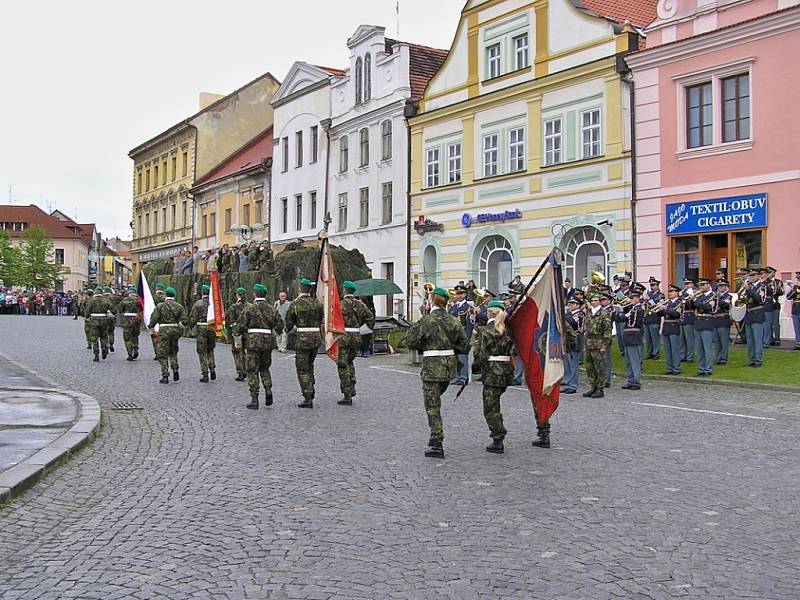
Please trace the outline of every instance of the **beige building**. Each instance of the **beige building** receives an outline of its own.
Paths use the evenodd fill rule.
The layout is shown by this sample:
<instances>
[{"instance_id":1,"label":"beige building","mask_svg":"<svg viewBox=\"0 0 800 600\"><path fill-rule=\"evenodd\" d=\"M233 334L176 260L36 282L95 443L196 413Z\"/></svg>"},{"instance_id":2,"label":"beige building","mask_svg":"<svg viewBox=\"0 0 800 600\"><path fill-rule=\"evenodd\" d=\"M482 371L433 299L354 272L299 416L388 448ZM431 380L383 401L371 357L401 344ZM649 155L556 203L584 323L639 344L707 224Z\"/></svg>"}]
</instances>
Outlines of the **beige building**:
<instances>
[{"instance_id":1,"label":"beige building","mask_svg":"<svg viewBox=\"0 0 800 600\"><path fill-rule=\"evenodd\" d=\"M239 148L272 125L273 113L270 102L280 84L270 73L266 73L226 96L201 94L199 112L136 147L128 153L134 164L133 172L132 251L135 274L140 264L174 256L178 251L192 246L197 234L194 205L190 190L196 181L202 178Z\"/></svg>"}]
</instances>

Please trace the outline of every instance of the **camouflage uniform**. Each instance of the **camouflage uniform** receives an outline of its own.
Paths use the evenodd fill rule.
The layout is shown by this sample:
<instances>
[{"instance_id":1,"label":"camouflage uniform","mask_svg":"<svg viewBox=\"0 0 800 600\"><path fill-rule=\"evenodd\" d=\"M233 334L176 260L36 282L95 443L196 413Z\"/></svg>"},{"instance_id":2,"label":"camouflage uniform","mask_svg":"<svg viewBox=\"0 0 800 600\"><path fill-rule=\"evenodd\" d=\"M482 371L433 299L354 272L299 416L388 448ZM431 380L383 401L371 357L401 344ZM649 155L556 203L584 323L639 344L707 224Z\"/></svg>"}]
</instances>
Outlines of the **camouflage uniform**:
<instances>
[{"instance_id":1,"label":"camouflage uniform","mask_svg":"<svg viewBox=\"0 0 800 600\"><path fill-rule=\"evenodd\" d=\"M406 343L409 348L423 353L421 376L425 406L431 434L429 445L440 447L444 436L441 415L441 394L447 389L450 382L455 376L457 371L457 363L456 354L467 354L469 350L469 343L459 320L451 315L445 309L435 308L415 323L406 335ZM435 356L425 356L424 353L430 351L451 351L455 354Z\"/></svg>"},{"instance_id":2,"label":"camouflage uniform","mask_svg":"<svg viewBox=\"0 0 800 600\"><path fill-rule=\"evenodd\" d=\"M295 363L299 382L303 396L307 402L313 400L315 379L314 374L314 361L322 341L320 329L323 318L324 307L318 300L303 292L291 305L286 313L285 324L288 331L297 326L295 337Z\"/></svg>"},{"instance_id":3,"label":"camouflage uniform","mask_svg":"<svg viewBox=\"0 0 800 600\"><path fill-rule=\"evenodd\" d=\"M166 296L164 291L160 289L157 289L154 294L153 297L155 305L157 306L165 300ZM153 348L154 356L154 360L158 360L159 356L158 351L158 337L151 337Z\"/></svg>"},{"instance_id":4,"label":"camouflage uniform","mask_svg":"<svg viewBox=\"0 0 800 600\"><path fill-rule=\"evenodd\" d=\"M490 431L490 437L496 441L503 441L506 435L500 405L500 398L508 386L512 384L514 376L514 369L511 357L513 346L513 340L507 332L502 334L495 329L493 320L488 325L475 334L473 339L474 357L472 368L473 373L480 373L483 386L483 412ZM489 358L495 356L495 361Z\"/></svg>"},{"instance_id":5,"label":"camouflage uniform","mask_svg":"<svg viewBox=\"0 0 800 600\"><path fill-rule=\"evenodd\" d=\"M110 307L109 306L106 298L99 294L95 294L88 302L85 309L84 316L87 317L87 322L89 327L90 343L94 352L95 360L98 360L98 356L101 350L104 359L108 354L107 335L107 318L106 314Z\"/></svg>"},{"instance_id":6,"label":"camouflage uniform","mask_svg":"<svg viewBox=\"0 0 800 600\"><path fill-rule=\"evenodd\" d=\"M108 337L108 346L110 352L115 352L114 347L116 323L116 317L119 312L119 308L122 298L120 295L109 292L105 295L110 308L111 315L108 316L106 333Z\"/></svg>"},{"instance_id":7,"label":"camouflage uniform","mask_svg":"<svg viewBox=\"0 0 800 600\"><path fill-rule=\"evenodd\" d=\"M215 363L214 351L216 344L216 333L214 327L209 325L207 321L209 302L209 296L204 296L195 302L189 314L186 324L188 328L195 328L196 346L196 350L200 364L200 368L203 378L206 379L211 371L213 378L216 378L215 371L216 366Z\"/></svg>"},{"instance_id":8,"label":"camouflage uniform","mask_svg":"<svg viewBox=\"0 0 800 600\"><path fill-rule=\"evenodd\" d=\"M267 405L272 405L272 385L270 372L272 351L275 347L275 336L283 333L284 325L280 316L264 298L256 297L254 303L242 303L244 307L242 317L237 321L234 331L236 335L247 336L248 343L247 358L248 384L252 402L258 404L259 384L263 385L265 392ZM313 385L313 370L312 372L312 387ZM313 386L311 392L313 397Z\"/></svg>"},{"instance_id":9,"label":"camouflage uniform","mask_svg":"<svg viewBox=\"0 0 800 600\"><path fill-rule=\"evenodd\" d=\"M141 322L140 307L138 298L134 293L124 298L120 304L120 308L123 315L123 338L129 361L138 357L139 343L139 337L141 329Z\"/></svg>"},{"instance_id":10,"label":"camouflage uniform","mask_svg":"<svg viewBox=\"0 0 800 600\"><path fill-rule=\"evenodd\" d=\"M177 374L179 368L177 356L178 352L178 341L183 332L183 324L185 309L182 305L170 297L163 302L157 305L152 314L148 328L152 330L159 324L157 355L161 369L162 379L168 378L170 366L173 372L175 380L178 380Z\"/></svg>"},{"instance_id":11,"label":"camouflage uniform","mask_svg":"<svg viewBox=\"0 0 800 600\"><path fill-rule=\"evenodd\" d=\"M84 327L84 331L87 344L87 349L92 349L92 333L91 335L92 328L91 321L87 310L88 304L92 297L92 295L86 294L80 304L80 315L85 318Z\"/></svg>"},{"instance_id":12,"label":"camouflage uniform","mask_svg":"<svg viewBox=\"0 0 800 600\"><path fill-rule=\"evenodd\" d=\"M341 392L346 400L356 395L356 378L354 360L361 346L360 326L366 325L373 330L375 319L371 311L367 306L352 295L352 293L344 296L341 305L342 312L346 329L346 335L339 339L339 352L337 364Z\"/></svg>"},{"instance_id":13,"label":"camouflage uniform","mask_svg":"<svg viewBox=\"0 0 800 600\"><path fill-rule=\"evenodd\" d=\"M605 356L603 351L608 352L612 342L612 323L611 314L601 308L594 316L590 308L587 314L584 323L585 330L584 343L587 377L593 389L602 390L605 382Z\"/></svg>"},{"instance_id":14,"label":"camouflage uniform","mask_svg":"<svg viewBox=\"0 0 800 600\"><path fill-rule=\"evenodd\" d=\"M236 326L242 317L245 309L248 304L244 299L238 300L228 308L225 312L226 325L228 329L229 335L238 335ZM231 349L237 373L240 379L244 377L247 371L247 349L246 334L242 336L241 347L237 348L235 343L231 343Z\"/></svg>"}]
</instances>

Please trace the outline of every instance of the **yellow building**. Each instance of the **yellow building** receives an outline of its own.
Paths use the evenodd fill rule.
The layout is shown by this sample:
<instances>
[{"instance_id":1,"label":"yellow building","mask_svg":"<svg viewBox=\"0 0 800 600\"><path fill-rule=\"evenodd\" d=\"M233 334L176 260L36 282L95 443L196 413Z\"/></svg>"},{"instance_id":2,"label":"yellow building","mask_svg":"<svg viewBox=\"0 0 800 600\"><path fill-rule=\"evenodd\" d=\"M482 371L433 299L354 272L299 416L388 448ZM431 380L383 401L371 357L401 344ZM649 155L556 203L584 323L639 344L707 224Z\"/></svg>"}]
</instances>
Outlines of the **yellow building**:
<instances>
[{"instance_id":1,"label":"yellow building","mask_svg":"<svg viewBox=\"0 0 800 600\"><path fill-rule=\"evenodd\" d=\"M199 112L131 150L128 155L134 161L133 180L133 231L132 250L135 274L142 263L174 256L181 250L191 248L197 236L196 211L190 190L196 181L207 174L236 150L272 125L273 113L270 102L280 83L271 74L266 73L226 96L202 94Z\"/></svg>"},{"instance_id":2,"label":"yellow building","mask_svg":"<svg viewBox=\"0 0 800 600\"><path fill-rule=\"evenodd\" d=\"M414 228L410 244L413 309L418 309L423 282L450 287L464 279L500 294L516 273L529 278L554 245L566 253L565 275L578 283L593 271L610 274L632 268L631 199L630 89L622 56L638 47L639 37L627 20L641 26L654 2L630 2L630 15L614 14L614 1L586 0L581 4L567 0L470 0L464 7L449 57L428 86L416 116L410 119L412 142L411 211Z\"/></svg>"}]
</instances>

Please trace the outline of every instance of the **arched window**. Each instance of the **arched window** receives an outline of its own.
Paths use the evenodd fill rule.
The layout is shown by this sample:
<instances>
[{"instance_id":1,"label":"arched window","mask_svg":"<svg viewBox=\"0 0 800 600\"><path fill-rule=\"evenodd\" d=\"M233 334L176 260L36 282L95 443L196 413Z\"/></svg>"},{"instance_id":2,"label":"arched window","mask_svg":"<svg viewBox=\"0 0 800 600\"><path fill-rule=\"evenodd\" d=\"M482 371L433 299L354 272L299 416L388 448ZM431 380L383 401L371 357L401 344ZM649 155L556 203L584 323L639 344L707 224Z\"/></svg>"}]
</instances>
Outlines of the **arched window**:
<instances>
[{"instance_id":1,"label":"arched window","mask_svg":"<svg viewBox=\"0 0 800 600\"><path fill-rule=\"evenodd\" d=\"M582 278L587 277L590 281L592 272L597 271L603 274L608 282L609 278L608 267L608 243L604 236L596 227L586 226L569 231L564 238L568 241L564 244L566 270L565 277L569 277L577 289L583 287Z\"/></svg>"},{"instance_id":2,"label":"arched window","mask_svg":"<svg viewBox=\"0 0 800 600\"><path fill-rule=\"evenodd\" d=\"M498 293L507 289L507 284L513 279L513 257L512 248L508 240L501 236L491 236L484 241L479 257L479 287Z\"/></svg>"},{"instance_id":3,"label":"arched window","mask_svg":"<svg viewBox=\"0 0 800 600\"><path fill-rule=\"evenodd\" d=\"M370 101L371 97L371 58L370 54L366 54L364 61L364 102Z\"/></svg>"},{"instance_id":4,"label":"arched window","mask_svg":"<svg viewBox=\"0 0 800 600\"><path fill-rule=\"evenodd\" d=\"M361 58L356 59L355 74L355 102L358 106L362 101L362 62Z\"/></svg>"},{"instance_id":5,"label":"arched window","mask_svg":"<svg viewBox=\"0 0 800 600\"><path fill-rule=\"evenodd\" d=\"M423 252L422 262L424 283L430 283L436 286L438 278L438 257L436 248L432 245L428 245Z\"/></svg>"}]
</instances>

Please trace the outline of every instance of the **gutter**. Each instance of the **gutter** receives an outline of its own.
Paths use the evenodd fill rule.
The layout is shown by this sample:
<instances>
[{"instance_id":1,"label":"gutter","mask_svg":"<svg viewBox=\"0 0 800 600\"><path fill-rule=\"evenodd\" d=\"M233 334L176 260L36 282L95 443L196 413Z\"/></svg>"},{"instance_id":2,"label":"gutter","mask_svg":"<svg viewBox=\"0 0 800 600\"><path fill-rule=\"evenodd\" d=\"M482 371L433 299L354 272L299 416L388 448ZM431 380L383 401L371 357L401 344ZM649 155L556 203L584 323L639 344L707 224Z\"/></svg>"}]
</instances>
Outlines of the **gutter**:
<instances>
[{"instance_id":1,"label":"gutter","mask_svg":"<svg viewBox=\"0 0 800 600\"><path fill-rule=\"evenodd\" d=\"M332 121L330 118L320 121L326 136L326 156L325 175L323 199L323 225L327 231L327 225L326 221L329 217L329 189L330 167L331 145L331 125Z\"/></svg>"},{"instance_id":2,"label":"gutter","mask_svg":"<svg viewBox=\"0 0 800 600\"><path fill-rule=\"evenodd\" d=\"M631 71L627 64L622 56L618 56L617 71L620 75L621 80L629 85L630 119L631 185L631 227L632 249L631 264L633 277L634 281L638 280L637 269L637 223L636 212L637 198L636 194L637 190L636 114L635 101L635 82Z\"/></svg>"},{"instance_id":3,"label":"gutter","mask_svg":"<svg viewBox=\"0 0 800 600\"><path fill-rule=\"evenodd\" d=\"M404 110L404 117L406 122L407 154L406 209L406 227L407 229L406 240L406 317L410 322L413 318L412 303L413 294L412 289L411 254L411 189L410 191L412 176L412 149L409 119L417 115L418 105L410 100L406 102Z\"/></svg>"}]
</instances>

